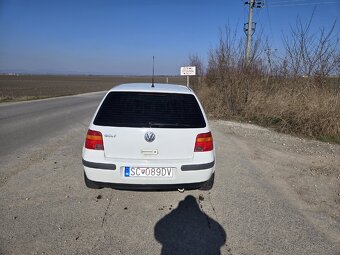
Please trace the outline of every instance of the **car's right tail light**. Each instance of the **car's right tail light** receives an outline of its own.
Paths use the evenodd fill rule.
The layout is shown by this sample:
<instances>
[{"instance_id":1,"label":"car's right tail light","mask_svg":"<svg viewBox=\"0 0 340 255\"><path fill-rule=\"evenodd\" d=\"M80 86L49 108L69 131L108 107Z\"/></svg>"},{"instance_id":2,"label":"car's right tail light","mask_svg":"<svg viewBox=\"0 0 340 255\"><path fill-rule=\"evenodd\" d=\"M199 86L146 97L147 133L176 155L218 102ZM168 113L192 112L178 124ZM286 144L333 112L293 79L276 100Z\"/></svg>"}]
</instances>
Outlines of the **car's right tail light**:
<instances>
[{"instance_id":1,"label":"car's right tail light","mask_svg":"<svg viewBox=\"0 0 340 255\"><path fill-rule=\"evenodd\" d=\"M202 133L197 135L195 145L194 151L197 152L201 152L212 151L213 149L213 138L211 132L207 132L209 133Z\"/></svg>"},{"instance_id":2,"label":"car's right tail light","mask_svg":"<svg viewBox=\"0 0 340 255\"><path fill-rule=\"evenodd\" d=\"M88 130L85 143L85 148L95 150L104 150L104 147L103 140L101 132L92 130Z\"/></svg>"}]
</instances>

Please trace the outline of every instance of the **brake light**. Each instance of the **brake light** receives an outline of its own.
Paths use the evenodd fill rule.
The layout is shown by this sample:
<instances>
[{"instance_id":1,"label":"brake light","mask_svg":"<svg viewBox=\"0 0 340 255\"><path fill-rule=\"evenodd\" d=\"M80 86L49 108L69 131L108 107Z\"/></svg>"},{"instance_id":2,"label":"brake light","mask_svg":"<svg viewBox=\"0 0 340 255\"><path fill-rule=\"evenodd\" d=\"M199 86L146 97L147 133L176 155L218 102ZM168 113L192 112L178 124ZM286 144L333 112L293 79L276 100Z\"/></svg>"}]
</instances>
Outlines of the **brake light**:
<instances>
[{"instance_id":1,"label":"brake light","mask_svg":"<svg viewBox=\"0 0 340 255\"><path fill-rule=\"evenodd\" d=\"M199 152L212 151L213 149L213 138L211 132L206 133L198 134L196 138L195 146L194 150L195 152Z\"/></svg>"},{"instance_id":2,"label":"brake light","mask_svg":"<svg viewBox=\"0 0 340 255\"><path fill-rule=\"evenodd\" d=\"M88 130L85 143L85 148L89 149L98 150L104 150L103 140L102 135L100 132L92 130Z\"/></svg>"}]
</instances>

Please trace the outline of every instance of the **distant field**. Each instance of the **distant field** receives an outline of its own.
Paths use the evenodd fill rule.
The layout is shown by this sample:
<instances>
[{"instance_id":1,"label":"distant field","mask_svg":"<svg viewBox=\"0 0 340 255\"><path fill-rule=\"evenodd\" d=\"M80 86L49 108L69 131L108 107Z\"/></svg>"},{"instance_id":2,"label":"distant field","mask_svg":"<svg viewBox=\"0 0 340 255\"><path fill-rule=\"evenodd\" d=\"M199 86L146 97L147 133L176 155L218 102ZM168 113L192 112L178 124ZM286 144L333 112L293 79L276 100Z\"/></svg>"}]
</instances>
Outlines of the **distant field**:
<instances>
[{"instance_id":1,"label":"distant field","mask_svg":"<svg viewBox=\"0 0 340 255\"><path fill-rule=\"evenodd\" d=\"M146 76L63 76L41 75L21 75L17 76L13 75L0 75L0 102L5 102L29 100L78 94L83 93L108 90L114 86L123 83L146 82L151 82L152 77ZM186 84L186 77L174 76L169 76L168 79L169 83L180 84ZM167 77L155 77L155 83L166 83Z\"/></svg>"}]
</instances>

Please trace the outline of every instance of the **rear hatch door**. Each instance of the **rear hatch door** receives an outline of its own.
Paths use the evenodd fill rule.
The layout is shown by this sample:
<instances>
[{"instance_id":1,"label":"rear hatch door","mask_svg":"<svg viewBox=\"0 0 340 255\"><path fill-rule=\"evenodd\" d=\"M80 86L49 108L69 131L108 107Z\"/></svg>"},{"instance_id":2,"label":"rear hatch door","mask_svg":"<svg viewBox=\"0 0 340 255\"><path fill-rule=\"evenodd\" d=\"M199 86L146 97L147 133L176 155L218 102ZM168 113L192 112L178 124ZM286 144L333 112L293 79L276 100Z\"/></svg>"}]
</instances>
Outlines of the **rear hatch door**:
<instances>
[{"instance_id":1,"label":"rear hatch door","mask_svg":"<svg viewBox=\"0 0 340 255\"><path fill-rule=\"evenodd\" d=\"M189 159L193 157L196 135L195 130L189 129L177 129L133 128L104 128L102 131L104 142L104 146L105 156L110 158L131 159Z\"/></svg>"}]
</instances>

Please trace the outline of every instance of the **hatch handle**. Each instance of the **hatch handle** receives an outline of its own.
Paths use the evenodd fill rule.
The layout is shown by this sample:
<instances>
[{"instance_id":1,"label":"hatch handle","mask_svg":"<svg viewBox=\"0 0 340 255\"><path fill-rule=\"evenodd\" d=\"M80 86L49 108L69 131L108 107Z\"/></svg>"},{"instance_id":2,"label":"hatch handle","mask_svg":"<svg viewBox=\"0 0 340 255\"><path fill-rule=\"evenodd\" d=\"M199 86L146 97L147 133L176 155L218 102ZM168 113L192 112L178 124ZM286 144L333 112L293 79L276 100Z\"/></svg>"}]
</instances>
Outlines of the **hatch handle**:
<instances>
[{"instance_id":1,"label":"hatch handle","mask_svg":"<svg viewBox=\"0 0 340 255\"><path fill-rule=\"evenodd\" d=\"M158 155L158 150L154 149L142 149L141 152L142 154L147 155Z\"/></svg>"}]
</instances>

